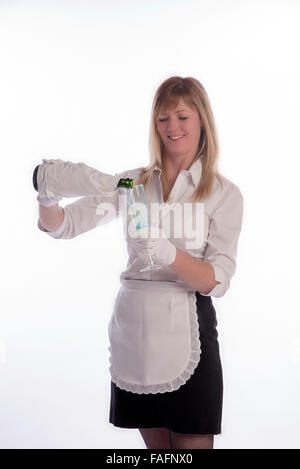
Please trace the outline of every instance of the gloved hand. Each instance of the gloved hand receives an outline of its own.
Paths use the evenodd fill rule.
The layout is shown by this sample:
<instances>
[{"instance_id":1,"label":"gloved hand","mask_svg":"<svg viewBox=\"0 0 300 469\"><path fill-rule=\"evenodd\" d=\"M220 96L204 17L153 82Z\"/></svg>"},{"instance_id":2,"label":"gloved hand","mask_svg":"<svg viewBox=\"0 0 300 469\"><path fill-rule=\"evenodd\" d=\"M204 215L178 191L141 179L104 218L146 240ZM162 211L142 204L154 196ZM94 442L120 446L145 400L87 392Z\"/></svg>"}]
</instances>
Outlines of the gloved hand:
<instances>
[{"instance_id":1,"label":"gloved hand","mask_svg":"<svg viewBox=\"0 0 300 469\"><path fill-rule=\"evenodd\" d=\"M48 207L56 205L62 198L63 197L56 196L51 198L45 197L47 196L42 196L39 194L38 193L37 200L40 204L41 205L45 207ZM40 165L39 165L35 167L33 175L33 185L35 190L38 191L39 191L37 181L37 176Z\"/></svg>"},{"instance_id":2,"label":"gloved hand","mask_svg":"<svg viewBox=\"0 0 300 469\"><path fill-rule=\"evenodd\" d=\"M119 179L119 174L114 176L101 172L94 168L90 167L83 163L73 163L69 161L64 161L60 159L47 159L43 158L43 163L39 165L37 173L37 183L39 195L43 201L45 197L51 199L57 197L75 197L106 194L107 195L113 194L117 186Z\"/></svg>"},{"instance_id":3,"label":"gloved hand","mask_svg":"<svg viewBox=\"0 0 300 469\"><path fill-rule=\"evenodd\" d=\"M158 227L152 228L152 226L147 227L139 229L134 231L134 237L131 237L130 243L131 243L133 249L141 259L145 260L145 256L150 255L152 256L154 263L161 265L168 265L172 264L175 260L176 256L176 248L174 244L168 239L162 229L163 228ZM127 234L130 236L130 233ZM151 237L152 232L153 236Z\"/></svg>"}]
</instances>

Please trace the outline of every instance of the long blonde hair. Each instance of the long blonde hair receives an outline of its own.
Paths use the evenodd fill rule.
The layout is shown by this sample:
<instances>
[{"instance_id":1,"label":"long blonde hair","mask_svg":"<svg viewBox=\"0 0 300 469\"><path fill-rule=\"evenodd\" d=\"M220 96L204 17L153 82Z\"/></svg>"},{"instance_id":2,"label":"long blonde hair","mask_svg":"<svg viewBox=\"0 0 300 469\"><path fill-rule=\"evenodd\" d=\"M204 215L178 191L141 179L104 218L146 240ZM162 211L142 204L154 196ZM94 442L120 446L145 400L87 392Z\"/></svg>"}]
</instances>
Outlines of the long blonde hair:
<instances>
[{"instance_id":1,"label":"long blonde hair","mask_svg":"<svg viewBox=\"0 0 300 469\"><path fill-rule=\"evenodd\" d=\"M196 79L192 77L186 77L174 76L167 79L161 83L156 92L153 101L151 113L149 141L150 158L150 162L148 166L143 168L135 184L143 184L145 186L149 183L153 168L157 165L162 170L162 182L164 193L168 185L164 167L164 147L157 129L156 124L159 113L164 108L176 106L182 97L186 105L197 110L200 118L201 126L201 134L197 152L191 164L200 157L202 164L202 174L198 184L193 193L191 199L193 201L198 201L203 199L211 193L215 175L223 186L222 179L217 167L219 147L216 129L212 111L208 96L202 84Z\"/></svg>"}]
</instances>

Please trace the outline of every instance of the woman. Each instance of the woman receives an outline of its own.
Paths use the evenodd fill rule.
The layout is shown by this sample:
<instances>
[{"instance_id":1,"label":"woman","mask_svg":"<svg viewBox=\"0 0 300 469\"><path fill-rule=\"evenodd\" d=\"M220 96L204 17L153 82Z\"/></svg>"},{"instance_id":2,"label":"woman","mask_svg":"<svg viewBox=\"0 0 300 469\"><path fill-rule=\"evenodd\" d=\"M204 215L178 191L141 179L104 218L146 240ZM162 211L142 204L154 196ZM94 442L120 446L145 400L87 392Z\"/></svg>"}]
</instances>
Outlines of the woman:
<instances>
[{"instance_id":1,"label":"woman","mask_svg":"<svg viewBox=\"0 0 300 469\"><path fill-rule=\"evenodd\" d=\"M48 179L38 172L38 186L51 187L51 191L39 194L40 210L39 228L54 237L69 239L108 221L119 214L117 191L94 197L95 187L105 182L112 189L119 177L129 177L144 185L150 216L150 226L127 238L129 258L127 268L121 275L122 286L115 301L114 310L109 326L111 374L110 424L124 428L138 428L148 449L168 448L205 449L213 448L214 435L221 433L223 390L222 368L219 352L216 313L210 296L221 297L227 291L236 267L237 245L242 223L243 197L238 187L217 171L218 144L213 116L206 90L197 79L177 77L166 79L159 87L153 100L150 134L150 165L146 168L140 167L116 175L108 182L108 175L98 172L95 184L95 169L69 163L64 174L59 160L44 160L44 166L48 168ZM181 209L189 205L192 223L199 220L192 210L202 208L201 226L196 224L196 242L192 242L185 232L178 235L174 232L187 223ZM76 194L86 196L62 209L57 204L62 195L71 197ZM160 269L141 273L150 254ZM155 204L159 206L159 228L155 233L152 208ZM111 216L105 217L103 211L94 209L107 202L117 210L108 210ZM73 189L74 170L83 183ZM57 162L60 177L51 172ZM174 206L173 221L166 215Z\"/></svg>"}]
</instances>

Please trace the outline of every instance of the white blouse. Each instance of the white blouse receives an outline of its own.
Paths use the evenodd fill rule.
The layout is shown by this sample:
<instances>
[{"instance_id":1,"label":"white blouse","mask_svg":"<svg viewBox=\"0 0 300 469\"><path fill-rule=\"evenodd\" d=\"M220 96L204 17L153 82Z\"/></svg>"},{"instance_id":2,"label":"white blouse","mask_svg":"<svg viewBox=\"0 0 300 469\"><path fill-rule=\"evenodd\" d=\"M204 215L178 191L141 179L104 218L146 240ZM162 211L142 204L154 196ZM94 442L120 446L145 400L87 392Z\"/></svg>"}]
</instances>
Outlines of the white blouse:
<instances>
[{"instance_id":1,"label":"white blouse","mask_svg":"<svg viewBox=\"0 0 300 469\"><path fill-rule=\"evenodd\" d=\"M238 240L242 225L243 209L243 197L238 186L223 176L224 188L215 177L212 193L201 204L203 208L204 223L202 236L202 245L188 245L190 238L186 238L182 229L182 236L177 236L178 222L175 215L171 216L173 204L182 206L192 194L201 177L202 169L202 163L198 158L188 170L182 170L178 175L166 203L164 201L161 180L161 169L155 167L151 176L150 183L145 190L148 205L155 202L161 207L160 225L169 215L170 229L169 240L177 247L183 250L192 256L210 263L214 269L216 281L220 282L208 294L200 293L205 296L222 297L229 288L230 281L235 272ZM71 239L81 234L108 222L122 213L122 204L120 204L120 191L116 191L106 196L91 196L83 197L64 207L64 220L61 226L55 231L50 232L44 229L39 219L37 227L52 237L58 239ZM145 265L132 248L127 234L127 248L129 257L126 270L121 273L120 280L145 280L167 282L176 282L182 286L190 289L169 266L164 266L159 270L140 272L141 268ZM139 167L114 175L120 178L132 178L136 181L143 167ZM99 206L104 207L106 203L113 204L114 210L99 210ZM151 216L149 211L150 223Z\"/></svg>"}]
</instances>

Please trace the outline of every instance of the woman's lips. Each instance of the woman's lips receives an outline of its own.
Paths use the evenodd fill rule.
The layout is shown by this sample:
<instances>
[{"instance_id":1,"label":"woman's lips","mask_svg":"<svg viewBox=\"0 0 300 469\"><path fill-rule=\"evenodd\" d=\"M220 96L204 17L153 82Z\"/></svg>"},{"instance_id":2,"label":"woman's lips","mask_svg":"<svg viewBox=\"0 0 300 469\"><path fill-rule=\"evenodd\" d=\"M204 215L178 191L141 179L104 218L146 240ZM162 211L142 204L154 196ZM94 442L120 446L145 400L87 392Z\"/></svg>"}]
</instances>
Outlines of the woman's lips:
<instances>
[{"instance_id":1,"label":"woman's lips","mask_svg":"<svg viewBox=\"0 0 300 469\"><path fill-rule=\"evenodd\" d=\"M172 139L169 135L168 138L169 140L173 142L176 142L181 141L184 136L184 135L178 138L174 139Z\"/></svg>"}]
</instances>

